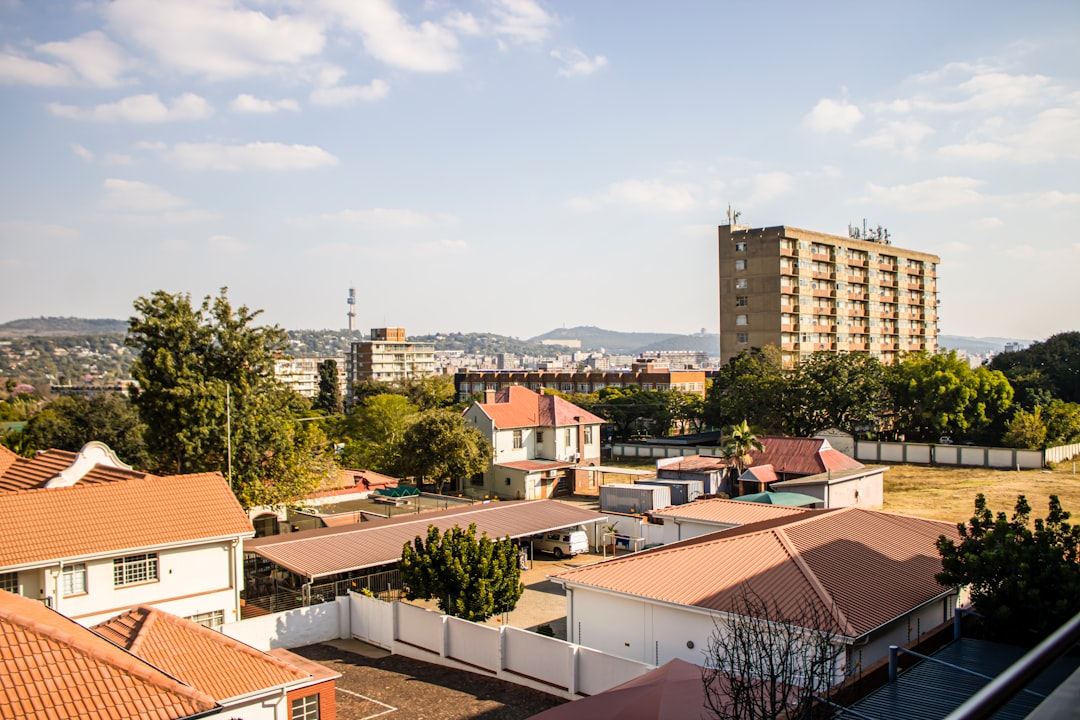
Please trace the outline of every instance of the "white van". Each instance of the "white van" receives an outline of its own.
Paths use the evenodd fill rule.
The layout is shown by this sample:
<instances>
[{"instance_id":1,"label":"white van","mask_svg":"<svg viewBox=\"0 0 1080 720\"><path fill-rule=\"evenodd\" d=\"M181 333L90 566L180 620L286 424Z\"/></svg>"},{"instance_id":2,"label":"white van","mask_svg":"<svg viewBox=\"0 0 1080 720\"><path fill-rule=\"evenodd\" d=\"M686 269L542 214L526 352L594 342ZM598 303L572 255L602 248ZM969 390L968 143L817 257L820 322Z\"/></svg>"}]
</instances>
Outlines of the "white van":
<instances>
[{"instance_id":1,"label":"white van","mask_svg":"<svg viewBox=\"0 0 1080 720\"><path fill-rule=\"evenodd\" d=\"M558 559L588 552L588 538L586 532L579 530L558 530L532 536L529 538L535 551L543 552L552 554Z\"/></svg>"}]
</instances>

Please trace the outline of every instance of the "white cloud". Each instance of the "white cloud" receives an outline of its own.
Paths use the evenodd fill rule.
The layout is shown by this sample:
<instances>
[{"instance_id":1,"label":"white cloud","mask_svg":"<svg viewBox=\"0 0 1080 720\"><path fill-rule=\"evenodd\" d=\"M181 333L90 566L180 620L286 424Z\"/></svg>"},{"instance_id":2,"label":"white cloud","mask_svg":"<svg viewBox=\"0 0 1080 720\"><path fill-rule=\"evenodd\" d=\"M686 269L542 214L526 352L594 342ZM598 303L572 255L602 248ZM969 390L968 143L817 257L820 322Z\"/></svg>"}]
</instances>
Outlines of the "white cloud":
<instances>
[{"instance_id":1,"label":"white cloud","mask_svg":"<svg viewBox=\"0 0 1080 720\"><path fill-rule=\"evenodd\" d=\"M838 101L823 97L803 119L802 123L804 127L819 133L837 132L848 133L852 132L862 119L863 114L858 107L844 100Z\"/></svg>"},{"instance_id":2,"label":"white cloud","mask_svg":"<svg viewBox=\"0 0 1080 720\"><path fill-rule=\"evenodd\" d=\"M546 39L556 19L549 14L534 0L490 0L494 22L494 31L498 34L520 43L538 43Z\"/></svg>"},{"instance_id":3,"label":"white cloud","mask_svg":"<svg viewBox=\"0 0 1080 720\"><path fill-rule=\"evenodd\" d=\"M869 183L869 196L862 200L891 206L910 211L937 211L957 207L981 204L984 199L977 189L982 183L974 178L964 177L941 177L910 184L887 187Z\"/></svg>"},{"instance_id":4,"label":"white cloud","mask_svg":"<svg viewBox=\"0 0 1080 720\"><path fill-rule=\"evenodd\" d=\"M424 256L437 255L457 254L468 251L469 247L468 243L463 240L457 240L443 239L435 241L420 243L417 248Z\"/></svg>"},{"instance_id":5,"label":"white cloud","mask_svg":"<svg viewBox=\"0 0 1080 720\"><path fill-rule=\"evenodd\" d=\"M1004 225L1003 221L998 217L988 216L974 221L972 224L976 229L987 231L996 230Z\"/></svg>"},{"instance_id":6,"label":"white cloud","mask_svg":"<svg viewBox=\"0 0 1080 720\"><path fill-rule=\"evenodd\" d=\"M208 238L207 242L211 250L223 254L235 255L245 253L251 249L250 244L228 235L215 235Z\"/></svg>"},{"instance_id":7,"label":"white cloud","mask_svg":"<svg viewBox=\"0 0 1080 720\"><path fill-rule=\"evenodd\" d=\"M387 96L389 92L389 85L383 79L375 79L367 85L337 85L317 88L312 91L309 99L314 104L324 106L342 106L350 104L358 100L369 102L377 101Z\"/></svg>"},{"instance_id":8,"label":"white cloud","mask_svg":"<svg viewBox=\"0 0 1080 720\"><path fill-rule=\"evenodd\" d=\"M751 207L759 206L780 197L791 193L794 189L795 178L788 173L781 171L757 173L753 178L753 190L751 196L746 201L746 206Z\"/></svg>"},{"instance_id":9,"label":"white cloud","mask_svg":"<svg viewBox=\"0 0 1080 720\"><path fill-rule=\"evenodd\" d=\"M94 153L83 146L77 143L72 145L72 149L75 154L83 160L88 162L94 160Z\"/></svg>"},{"instance_id":10,"label":"white cloud","mask_svg":"<svg viewBox=\"0 0 1080 720\"><path fill-rule=\"evenodd\" d=\"M1080 193L1070 193L1058 191L1048 191L1044 192L1037 192L1023 193L1009 198L1008 207L1014 208L1047 210L1052 209L1080 205Z\"/></svg>"},{"instance_id":11,"label":"white cloud","mask_svg":"<svg viewBox=\"0 0 1080 720\"><path fill-rule=\"evenodd\" d=\"M373 208L359 210L353 209L301 219L299 223L305 225L321 225L352 229L404 230L425 229L450 226L458 224L458 219L453 215L437 213L428 213L402 208Z\"/></svg>"},{"instance_id":12,"label":"white cloud","mask_svg":"<svg viewBox=\"0 0 1080 720\"><path fill-rule=\"evenodd\" d=\"M24 84L45 87L56 87L70 85L75 81L75 74L67 67L60 65L47 63L32 59L8 51L0 54L0 82L7 84Z\"/></svg>"},{"instance_id":13,"label":"white cloud","mask_svg":"<svg viewBox=\"0 0 1080 720\"><path fill-rule=\"evenodd\" d=\"M130 155L125 153L108 153L103 158L103 163L107 165L118 166L130 166L135 164L134 158Z\"/></svg>"},{"instance_id":14,"label":"white cloud","mask_svg":"<svg viewBox=\"0 0 1080 720\"><path fill-rule=\"evenodd\" d=\"M275 113L281 110L294 111L299 111L299 105L295 100L289 99L271 100L259 98L245 93L237 96L229 105L231 111L242 113L251 113L264 114Z\"/></svg>"},{"instance_id":15,"label":"white cloud","mask_svg":"<svg viewBox=\"0 0 1080 720\"><path fill-rule=\"evenodd\" d=\"M455 10L446 16L443 21L446 26L455 30L463 35L478 36L484 34L484 29L480 21L471 13Z\"/></svg>"},{"instance_id":16,"label":"white cloud","mask_svg":"<svg viewBox=\"0 0 1080 720\"><path fill-rule=\"evenodd\" d=\"M581 76L588 76L607 65L607 58L601 55L590 58L578 48L563 50L552 50L550 54L554 58L560 61L563 65L558 71L558 75L566 77Z\"/></svg>"},{"instance_id":17,"label":"white cloud","mask_svg":"<svg viewBox=\"0 0 1080 720\"><path fill-rule=\"evenodd\" d=\"M927 124L913 118L904 120L884 122L874 134L857 142L856 146L898 152L911 153L928 137L934 134L935 130Z\"/></svg>"},{"instance_id":18,"label":"white cloud","mask_svg":"<svg viewBox=\"0 0 1080 720\"><path fill-rule=\"evenodd\" d=\"M238 7L229 0L190 0L186 2L171 0L114 0L103 9L111 31L150 51L169 70L216 79L238 78L269 73L276 67L293 66L322 52L325 41L322 24L314 19L281 13L272 17L260 11Z\"/></svg>"},{"instance_id":19,"label":"white cloud","mask_svg":"<svg viewBox=\"0 0 1080 720\"><path fill-rule=\"evenodd\" d=\"M211 143L180 143L164 153L164 157L178 167L189 170L250 171L272 171L301 170L338 165L338 158L320 147L307 145L289 145L278 143L254 142L243 145L227 145Z\"/></svg>"},{"instance_id":20,"label":"white cloud","mask_svg":"<svg viewBox=\"0 0 1080 720\"><path fill-rule=\"evenodd\" d=\"M173 98L167 105L161 101L156 93L131 96L114 103L98 105L91 108L83 108L57 103L49 103L48 108L54 115L74 120L100 122L158 123L206 118L213 114L213 109L205 99L197 95L189 93Z\"/></svg>"},{"instance_id":21,"label":"white cloud","mask_svg":"<svg viewBox=\"0 0 1080 720\"><path fill-rule=\"evenodd\" d=\"M1041 111L1015 132L1008 132L1003 122L988 122L961 143L945 145L939 149L939 153L948 158L958 160L983 161L1008 160L1024 164L1052 162L1061 159L1075 160L1080 159L1080 107L1056 107Z\"/></svg>"},{"instance_id":22,"label":"white cloud","mask_svg":"<svg viewBox=\"0 0 1080 720\"><path fill-rule=\"evenodd\" d=\"M51 42L39 45L36 49L40 52L57 58L65 63L73 72L87 83L97 87L114 87L123 83L123 74L132 67L131 61L123 50L103 33L99 31L91 31L71 40Z\"/></svg>"},{"instance_id":23,"label":"white cloud","mask_svg":"<svg viewBox=\"0 0 1080 720\"><path fill-rule=\"evenodd\" d=\"M155 185L141 182L111 178L105 180L103 186L105 192L99 203L104 210L112 212L146 214L181 209L188 204L186 200L176 196Z\"/></svg>"},{"instance_id":24,"label":"white cloud","mask_svg":"<svg viewBox=\"0 0 1080 720\"><path fill-rule=\"evenodd\" d=\"M629 207L654 212L681 212L693 209L697 205L700 189L697 185L689 183L673 184L658 180L646 180L630 179L613 183L606 192L596 196L572 198L569 202L571 206L580 209L590 209L602 205L611 205Z\"/></svg>"},{"instance_id":25,"label":"white cloud","mask_svg":"<svg viewBox=\"0 0 1080 720\"><path fill-rule=\"evenodd\" d=\"M445 72L457 69L460 65L457 37L450 29L429 21L414 25L400 13L390 0L366 0L360 3L353 0L322 0L322 5L337 16L346 27L360 34L365 48L372 57L388 65L407 70L426 72Z\"/></svg>"}]
</instances>

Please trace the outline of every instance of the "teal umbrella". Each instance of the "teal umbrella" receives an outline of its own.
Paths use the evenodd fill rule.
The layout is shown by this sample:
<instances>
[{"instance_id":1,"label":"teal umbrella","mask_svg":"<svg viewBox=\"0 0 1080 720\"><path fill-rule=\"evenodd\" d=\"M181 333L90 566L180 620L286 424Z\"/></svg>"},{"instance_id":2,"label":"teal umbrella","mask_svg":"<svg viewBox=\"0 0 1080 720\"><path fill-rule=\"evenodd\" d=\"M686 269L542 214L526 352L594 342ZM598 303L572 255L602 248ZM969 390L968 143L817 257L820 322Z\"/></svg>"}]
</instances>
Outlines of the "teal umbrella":
<instances>
[{"instance_id":1,"label":"teal umbrella","mask_svg":"<svg viewBox=\"0 0 1080 720\"><path fill-rule=\"evenodd\" d=\"M806 494L789 492L760 492L732 498L734 500L749 502L796 507L802 507L816 504L823 503L823 500Z\"/></svg>"}]
</instances>

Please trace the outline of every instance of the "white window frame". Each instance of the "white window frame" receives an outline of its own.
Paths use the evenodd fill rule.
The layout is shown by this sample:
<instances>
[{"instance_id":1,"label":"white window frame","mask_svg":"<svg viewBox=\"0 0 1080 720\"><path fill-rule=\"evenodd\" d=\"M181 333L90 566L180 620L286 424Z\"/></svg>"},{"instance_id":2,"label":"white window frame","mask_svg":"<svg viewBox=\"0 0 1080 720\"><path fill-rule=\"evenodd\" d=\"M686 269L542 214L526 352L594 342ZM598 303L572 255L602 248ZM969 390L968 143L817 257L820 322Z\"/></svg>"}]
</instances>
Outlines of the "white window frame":
<instances>
[{"instance_id":1,"label":"white window frame","mask_svg":"<svg viewBox=\"0 0 1080 720\"><path fill-rule=\"evenodd\" d=\"M584 429L584 434L583 441L585 445L591 445L593 442L593 428L590 426L586 426Z\"/></svg>"},{"instance_id":2,"label":"white window frame","mask_svg":"<svg viewBox=\"0 0 1080 720\"><path fill-rule=\"evenodd\" d=\"M294 699L291 704L290 709L290 720L319 720L320 716L319 692L314 694Z\"/></svg>"},{"instance_id":3,"label":"white window frame","mask_svg":"<svg viewBox=\"0 0 1080 720\"><path fill-rule=\"evenodd\" d=\"M744 314L740 314L736 316L736 323L735 321L736 326L748 326L748 316Z\"/></svg>"},{"instance_id":4,"label":"white window frame","mask_svg":"<svg viewBox=\"0 0 1080 720\"><path fill-rule=\"evenodd\" d=\"M748 286L748 282L747 278L737 278L735 281L735 289L746 289Z\"/></svg>"},{"instance_id":5,"label":"white window frame","mask_svg":"<svg viewBox=\"0 0 1080 720\"><path fill-rule=\"evenodd\" d=\"M159 568L158 557L156 553L146 553L118 558L113 560L114 578L114 587L121 587L159 581Z\"/></svg>"},{"instance_id":6,"label":"white window frame","mask_svg":"<svg viewBox=\"0 0 1080 720\"><path fill-rule=\"evenodd\" d=\"M193 615L187 616L186 619L210 629L217 630L223 626L224 622L224 609L201 613Z\"/></svg>"},{"instance_id":7,"label":"white window frame","mask_svg":"<svg viewBox=\"0 0 1080 720\"><path fill-rule=\"evenodd\" d=\"M746 259L737 259L735 262L735 271L746 271Z\"/></svg>"},{"instance_id":8,"label":"white window frame","mask_svg":"<svg viewBox=\"0 0 1080 720\"><path fill-rule=\"evenodd\" d=\"M4 590L15 594L19 594L18 572L7 572L5 573L0 573L0 590Z\"/></svg>"},{"instance_id":9,"label":"white window frame","mask_svg":"<svg viewBox=\"0 0 1080 720\"><path fill-rule=\"evenodd\" d=\"M85 563L78 563L72 565L64 566L62 574L62 593L63 597L85 594L87 593L87 576Z\"/></svg>"},{"instance_id":10,"label":"white window frame","mask_svg":"<svg viewBox=\"0 0 1080 720\"><path fill-rule=\"evenodd\" d=\"M512 432L512 445L514 449L521 449L523 446L523 433L521 429L514 429Z\"/></svg>"}]
</instances>

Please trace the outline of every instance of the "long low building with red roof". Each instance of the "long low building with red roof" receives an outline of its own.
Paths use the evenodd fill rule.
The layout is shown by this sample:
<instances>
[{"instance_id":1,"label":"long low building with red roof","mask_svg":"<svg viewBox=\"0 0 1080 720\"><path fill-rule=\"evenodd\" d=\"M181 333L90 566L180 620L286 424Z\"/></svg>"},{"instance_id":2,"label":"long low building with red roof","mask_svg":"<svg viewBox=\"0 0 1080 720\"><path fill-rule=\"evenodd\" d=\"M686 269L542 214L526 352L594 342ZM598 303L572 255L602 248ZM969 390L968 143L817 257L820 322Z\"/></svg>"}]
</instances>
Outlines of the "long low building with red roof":
<instances>
[{"instance_id":1,"label":"long low building with red roof","mask_svg":"<svg viewBox=\"0 0 1080 720\"><path fill-rule=\"evenodd\" d=\"M849 507L795 512L616 559L562 572L551 578L566 588L568 640L608 653L658 665L676 657L702 665L710 636L740 611L747 596L757 596L792 617L808 606L819 630L832 634L847 648L836 673L838 681L887 656L889 644L906 644L952 618L956 603L957 589L939 586L934 577L941 567L936 542L939 536L959 537L954 524Z\"/></svg>"},{"instance_id":2,"label":"long low building with red roof","mask_svg":"<svg viewBox=\"0 0 1080 720\"><path fill-rule=\"evenodd\" d=\"M0 476L0 527L5 528L0 547L0 589L42 601L82 624L90 625L136 605L152 605L215 627L238 620L242 585L242 541L254 535L253 527L222 476L218 472L161 477L134 470L120 462L108 447L95 441L76 453L51 449L32 458L14 458Z\"/></svg>"}]
</instances>

